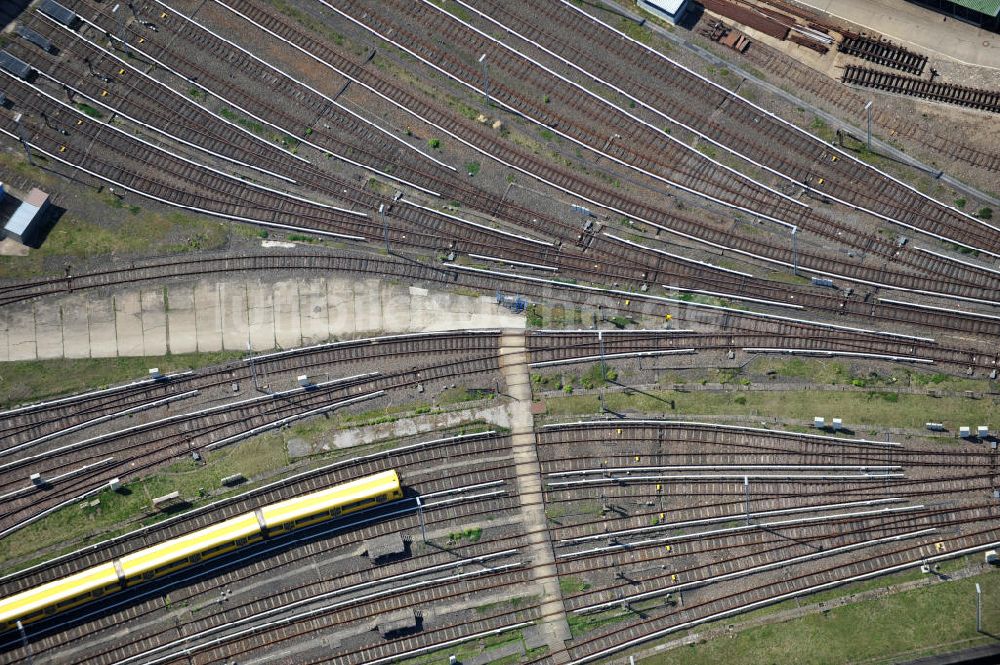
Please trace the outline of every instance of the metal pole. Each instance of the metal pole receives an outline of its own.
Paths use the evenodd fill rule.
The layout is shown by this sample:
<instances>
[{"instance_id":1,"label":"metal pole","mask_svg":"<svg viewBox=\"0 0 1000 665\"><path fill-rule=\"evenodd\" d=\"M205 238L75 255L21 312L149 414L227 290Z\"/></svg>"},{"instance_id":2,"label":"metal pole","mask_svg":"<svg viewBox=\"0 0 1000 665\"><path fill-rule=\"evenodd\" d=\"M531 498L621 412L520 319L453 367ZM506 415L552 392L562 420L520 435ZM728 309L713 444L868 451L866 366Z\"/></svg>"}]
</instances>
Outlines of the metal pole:
<instances>
[{"instance_id":1,"label":"metal pole","mask_svg":"<svg viewBox=\"0 0 1000 665\"><path fill-rule=\"evenodd\" d=\"M798 276L797 255L797 242L796 238L798 227L796 226L792 228L791 234L792 242L793 264L793 275Z\"/></svg>"},{"instance_id":2,"label":"metal pole","mask_svg":"<svg viewBox=\"0 0 1000 665\"><path fill-rule=\"evenodd\" d=\"M867 148L870 153L872 146L872 110L873 100L870 100L864 107L867 113Z\"/></svg>"},{"instance_id":3,"label":"metal pole","mask_svg":"<svg viewBox=\"0 0 1000 665\"><path fill-rule=\"evenodd\" d=\"M33 651L30 645L27 640L26 633L20 620L17 620L16 624L21 637L22 643L24 647L28 654L29 663L33 663Z\"/></svg>"},{"instance_id":4,"label":"metal pole","mask_svg":"<svg viewBox=\"0 0 1000 665\"><path fill-rule=\"evenodd\" d=\"M259 392L263 392L260 387L255 367L253 354L251 342L248 334L247 349L250 356L250 365L253 384L255 389Z\"/></svg>"},{"instance_id":5,"label":"metal pole","mask_svg":"<svg viewBox=\"0 0 1000 665\"><path fill-rule=\"evenodd\" d=\"M488 71L486 59L486 55L485 53L480 56L479 61L482 65L483 81L484 96L486 107L490 106Z\"/></svg>"},{"instance_id":6,"label":"metal pole","mask_svg":"<svg viewBox=\"0 0 1000 665\"><path fill-rule=\"evenodd\" d=\"M380 204L378 212L383 222L384 232L384 238L387 255L391 253L389 243L388 229L387 225L387 221L386 217L384 213L384 204Z\"/></svg>"},{"instance_id":7,"label":"metal pole","mask_svg":"<svg viewBox=\"0 0 1000 665\"><path fill-rule=\"evenodd\" d=\"M423 512L423 505L420 497L416 497L417 510L423 543L426 545L427 541L426 537L425 524Z\"/></svg>"},{"instance_id":8,"label":"metal pole","mask_svg":"<svg viewBox=\"0 0 1000 665\"><path fill-rule=\"evenodd\" d=\"M604 354L604 350L603 331L598 330L598 335L600 355L601 360L600 364L601 372L601 387L599 395L600 397L600 404L602 413L606 411L604 397L604 382L606 381L607 373Z\"/></svg>"},{"instance_id":9,"label":"metal pole","mask_svg":"<svg viewBox=\"0 0 1000 665\"><path fill-rule=\"evenodd\" d=\"M23 129L21 123L22 113L19 112L15 115L14 120L16 125L19 142L20 142L25 152L29 165L34 166L28 144L23 135Z\"/></svg>"},{"instance_id":10,"label":"metal pole","mask_svg":"<svg viewBox=\"0 0 1000 665\"><path fill-rule=\"evenodd\" d=\"M976 619L976 629L977 633L982 632L981 625L981 588L979 583L976 583L976 596L977 600Z\"/></svg>"},{"instance_id":11,"label":"metal pole","mask_svg":"<svg viewBox=\"0 0 1000 665\"><path fill-rule=\"evenodd\" d=\"M744 477L745 495L745 502L746 522L748 526L750 523L750 488L748 479L748 475Z\"/></svg>"}]
</instances>

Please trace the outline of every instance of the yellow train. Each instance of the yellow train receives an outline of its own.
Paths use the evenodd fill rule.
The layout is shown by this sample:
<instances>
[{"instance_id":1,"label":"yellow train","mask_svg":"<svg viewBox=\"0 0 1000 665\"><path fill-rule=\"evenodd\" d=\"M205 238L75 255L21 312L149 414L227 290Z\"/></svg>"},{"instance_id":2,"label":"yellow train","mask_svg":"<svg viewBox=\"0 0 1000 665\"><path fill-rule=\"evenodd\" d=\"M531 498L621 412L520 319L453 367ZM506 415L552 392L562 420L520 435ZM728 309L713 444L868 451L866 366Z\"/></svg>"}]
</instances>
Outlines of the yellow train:
<instances>
[{"instance_id":1,"label":"yellow train","mask_svg":"<svg viewBox=\"0 0 1000 665\"><path fill-rule=\"evenodd\" d=\"M0 599L0 630L13 629L19 620L23 624L39 620L122 589L131 584L174 572L184 567L231 551L244 545L275 535L399 499L403 496L397 471L389 470L313 493L275 503L132 553L46 584Z\"/></svg>"}]
</instances>

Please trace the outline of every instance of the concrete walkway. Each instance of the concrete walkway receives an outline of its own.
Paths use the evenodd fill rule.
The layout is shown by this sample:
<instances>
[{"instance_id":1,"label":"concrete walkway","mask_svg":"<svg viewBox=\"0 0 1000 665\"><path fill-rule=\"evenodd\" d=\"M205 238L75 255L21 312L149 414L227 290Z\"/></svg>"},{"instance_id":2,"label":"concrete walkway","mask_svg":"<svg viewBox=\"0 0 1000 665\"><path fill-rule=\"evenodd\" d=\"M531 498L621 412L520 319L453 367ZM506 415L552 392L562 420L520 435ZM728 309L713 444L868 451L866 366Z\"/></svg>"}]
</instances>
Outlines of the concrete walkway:
<instances>
[{"instance_id":1,"label":"concrete walkway","mask_svg":"<svg viewBox=\"0 0 1000 665\"><path fill-rule=\"evenodd\" d=\"M546 641L552 661L557 664L568 662L569 658L564 642L572 637L563 606L553 551L549 536L542 498L541 473L537 455L531 407L531 390L524 330L505 330L501 339L500 354L500 369L505 379L509 395L515 399L510 406L510 417L516 476L521 501L523 522L528 533L528 542L533 574L537 580L537 588L541 595L540 611L543 617L539 626Z\"/></svg>"},{"instance_id":2,"label":"concrete walkway","mask_svg":"<svg viewBox=\"0 0 1000 665\"><path fill-rule=\"evenodd\" d=\"M912 45L923 51L929 51L965 64L1000 69L1000 34L989 32L945 15L901 0L796 0L800 4L880 33L900 43Z\"/></svg>"},{"instance_id":3,"label":"concrete walkway","mask_svg":"<svg viewBox=\"0 0 1000 665\"><path fill-rule=\"evenodd\" d=\"M0 309L0 361L126 356L156 356L194 352L245 351L249 340L255 350L285 349L327 341L331 336L346 337L392 332L408 332L478 328L525 327L524 317L496 306L494 297L439 292L371 279L352 279L331 277L272 281L254 280L202 281L119 291L109 294L88 291L44 298Z\"/></svg>"}]
</instances>

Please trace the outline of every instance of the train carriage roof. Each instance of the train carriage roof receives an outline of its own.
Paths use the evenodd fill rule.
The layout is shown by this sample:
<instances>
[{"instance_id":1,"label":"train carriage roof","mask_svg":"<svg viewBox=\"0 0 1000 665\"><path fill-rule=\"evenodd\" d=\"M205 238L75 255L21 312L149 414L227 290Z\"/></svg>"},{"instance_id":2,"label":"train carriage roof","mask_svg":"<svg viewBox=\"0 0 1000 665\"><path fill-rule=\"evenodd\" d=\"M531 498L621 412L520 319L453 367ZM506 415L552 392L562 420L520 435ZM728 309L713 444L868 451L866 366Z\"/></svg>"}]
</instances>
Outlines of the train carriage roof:
<instances>
[{"instance_id":1,"label":"train carriage roof","mask_svg":"<svg viewBox=\"0 0 1000 665\"><path fill-rule=\"evenodd\" d=\"M0 624L21 618L38 610L118 582L118 577L113 563L108 562L38 586L8 597L0 599Z\"/></svg>"},{"instance_id":2,"label":"train carriage roof","mask_svg":"<svg viewBox=\"0 0 1000 665\"><path fill-rule=\"evenodd\" d=\"M222 544L257 534L261 531L254 513L247 513L169 540L121 557L120 562L126 577L133 577L180 560Z\"/></svg>"},{"instance_id":3,"label":"train carriage roof","mask_svg":"<svg viewBox=\"0 0 1000 665\"><path fill-rule=\"evenodd\" d=\"M356 501L370 498L399 490L400 485L398 476L394 470L390 470L362 478L321 491L290 499L262 508L265 525L270 528L323 512Z\"/></svg>"}]
</instances>

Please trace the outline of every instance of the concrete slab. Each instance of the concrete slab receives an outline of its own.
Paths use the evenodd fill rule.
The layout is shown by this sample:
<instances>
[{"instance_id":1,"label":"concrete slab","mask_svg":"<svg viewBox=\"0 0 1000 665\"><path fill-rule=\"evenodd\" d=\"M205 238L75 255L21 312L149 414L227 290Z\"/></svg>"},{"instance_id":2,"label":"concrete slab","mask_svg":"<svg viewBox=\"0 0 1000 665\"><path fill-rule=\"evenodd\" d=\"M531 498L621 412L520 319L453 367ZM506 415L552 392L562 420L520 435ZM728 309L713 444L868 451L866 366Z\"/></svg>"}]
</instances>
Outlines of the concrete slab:
<instances>
[{"instance_id":1,"label":"concrete slab","mask_svg":"<svg viewBox=\"0 0 1000 665\"><path fill-rule=\"evenodd\" d=\"M327 341L330 336L330 324L328 314L328 307L327 280L323 278L302 280L299 285L299 302L300 328L303 345L317 344Z\"/></svg>"},{"instance_id":2,"label":"concrete slab","mask_svg":"<svg viewBox=\"0 0 1000 665\"><path fill-rule=\"evenodd\" d=\"M218 285L219 298L221 310L221 320L223 345L226 350L246 351L249 338L247 287L245 282L223 282Z\"/></svg>"},{"instance_id":3,"label":"concrete slab","mask_svg":"<svg viewBox=\"0 0 1000 665\"><path fill-rule=\"evenodd\" d=\"M197 283L193 288L194 308L196 320L195 324L197 332L197 351L202 352L214 352L223 350L223 332L219 291L219 286L215 283L204 280Z\"/></svg>"},{"instance_id":4,"label":"concrete slab","mask_svg":"<svg viewBox=\"0 0 1000 665\"><path fill-rule=\"evenodd\" d=\"M34 305L36 336L36 350L38 359L55 358L62 358L64 353L63 342L61 300L39 300Z\"/></svg>"},{"instance_id":5,"label":"concrete slab","mask_svg":"<svg viewBox=\"0 0 1000 665\"><path fill-rule=\"evenodd\" d=\"M142 310L140 293L133 291L116 294L114 301L117 345L119 355L126 356L143 356Z\"/></svg>"},{"instance_id":6,"label":"concrete slab","mask_svg":"<svg viewBox=\"0 0 1000 665\"><path fill-rule=\"evenodd\" d=\"M247 283L247 295L250 341L254 350L272 350L275 346L274 308L274 293L272 284Z\"/></svg>"},{"instance_id":7,"label":"concrete slab","mask_svg":"<svg viewBox=\"0 0 1000 665\"><path fill-rule=\"evenodd\" d=\"M35 320L33 308L29 306L10 311L8 335L9 360L13 361L26 360L35 360L37 356Z\"/></svg>"},{"instance_id":8,"label":"concrete slab","mask_svg":"<svg viewBox=\"0 0 1000 665\"><path fill-rule=\"evenodd\" d=\"M86 295L76 294L62 298L61 309L64 356L65 358L88 358L91 354L91 343L89 325L89 314L88 299Z\"/></svg>"},{"instance_id":9,"label":"concrete slab","mask_svg":"<svg viewBox=\"0 0 1000 665\"><path fill-rule=\"evenodd\" d=\"M415 303L426 298L419 295L412 295L410 290L401 285L383 284L381 298L381 329L388 331L402 331L411 329L412 317L416 309Z\"/></svg>"},{"instance_id":10,"label":"concrete slab","mask_svg":"<svg viewBox=\"0 0 1000 665\"><path fill-rule=\"evenodd\" d=\"M0 362L5 362L9 360L8 331L9 327L9 323L8 319L10 310L4 309L0 309Z\"/></svg>"},{"instance_id":11,"label":"concrete slab","mask_svg":"<svg viewBox=\"0 0 1000 665\"><path fill-rule=\"evenodd\" d=\"M380 281L373 279L353 281L352 287L354 294L354 312L355 326L358 332L374 333L382 330L382 314Z\"/></svg>"},{"instance_id":12,"label":"concrete slab","mask_svg":"<svg viewBox=\"0 0 1000 665\"><path fill-rule=\"evenodd\" d=\"M801 4L811 7L834 17L843 19L886 35L895 41L944 56L966 64L1000 69L1000 36L948 17L940 13L906 2L895 0L798 0Z\"/></svg>"},{"instance_id":13,"label":"concrete slab","mask_svg":"<svg viewBox=\"0 0 1000 665\"><path fill-rule=\"evenodd\" d=\"M171 353L191 353L198 351L198 341L197 318L195 302L194 287L187 285L177 285L169 287L167 295L167 319L169 348Z\"/></svg>"},{"instance_id":14,"label":"concrete slab","mask_svg":"<svg viewBox=\"0 0 1000 665\"><path fill-rule=\"evenodd\" d=\"M116 318L113 299L109 298L101 298L88 300L89 317L90 353L91 357L114 357L118 355L116 327Z\"/></svg>"},{"instance_id":15,"label":"concrete slab","mask_svg":"<svg viewBox=\"0 0 1000 665\"><path fill-rule=\"evenodd\" d=\"M302 342L299 288L297 281L284 281L275 283L273 287L273 308L274 336L276 345L280 348L286 349L301 346Z\"/></svg>"},{"instance_id":16,"label":"concrete slab","mask_svg":"<svg viewBox=\"0 0 1000 665\"><path fill-rule=\"evenodd\" d=\"M159 356L166 355L168 349L167 340L166 305L164 298L164 290L160 288L141 292L143 339L143 355L148 356Z\"/></svg>"},{"instance_id":17,"label":"concrete slab","mask_svg":"<svg viewBox=\"0 0 1000 665\"><path fill-rule=\"evenodd\" d=\"M355 318L355 310L354 293L351 281L331 278L327 280L327 298L329 329L331 335L343 337L353 336L357 330Z\"/></svg>"}]
</instances>

